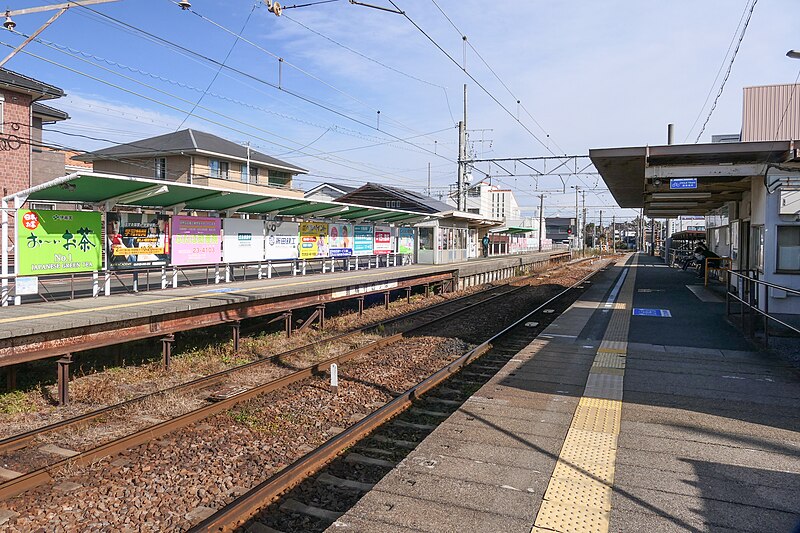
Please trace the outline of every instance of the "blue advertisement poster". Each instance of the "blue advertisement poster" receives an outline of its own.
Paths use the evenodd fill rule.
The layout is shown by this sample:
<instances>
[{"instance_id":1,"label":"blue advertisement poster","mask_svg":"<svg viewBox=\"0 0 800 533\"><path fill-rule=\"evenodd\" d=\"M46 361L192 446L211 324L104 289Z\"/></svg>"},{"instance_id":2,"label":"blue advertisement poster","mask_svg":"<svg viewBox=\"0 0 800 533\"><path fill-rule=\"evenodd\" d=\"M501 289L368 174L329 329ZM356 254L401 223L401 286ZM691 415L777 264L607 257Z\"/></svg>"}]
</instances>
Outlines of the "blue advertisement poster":
<instances>
[{"instance_id":1,"label":"blue advertisement poster","mask_svg":"<svg viewBox=\"0 0 800 533\"><path fill-rule=\"evenodd\" d=\"M329 238L329 255L332 257L347 257L353 255L353 227L348 224L339 224L331 223L329 226L328 240Z\"/></svg>"},{"instance_id":2,"label":"blue advertisement poster","mask_svg":"<svg viewBox=\"0 0 800 533\"><path fill-rule=\"evenodd\" d=\"M414 252L414 228L407 228L403 227L398 229L397 252L399 253L406 254L410 254Z\"/></svg>"},{"instance_id":3,"label":"blue advertisement poster","mask_svg":"<svg viewBox=\"0 0 800 533\"><path fill-rule=\"evenodd\" d=\"M354 228L353 251L355 255L371 255L373 251L373 244L374 238L372 225L355 225Z\"/></svg>"}]
</instances>

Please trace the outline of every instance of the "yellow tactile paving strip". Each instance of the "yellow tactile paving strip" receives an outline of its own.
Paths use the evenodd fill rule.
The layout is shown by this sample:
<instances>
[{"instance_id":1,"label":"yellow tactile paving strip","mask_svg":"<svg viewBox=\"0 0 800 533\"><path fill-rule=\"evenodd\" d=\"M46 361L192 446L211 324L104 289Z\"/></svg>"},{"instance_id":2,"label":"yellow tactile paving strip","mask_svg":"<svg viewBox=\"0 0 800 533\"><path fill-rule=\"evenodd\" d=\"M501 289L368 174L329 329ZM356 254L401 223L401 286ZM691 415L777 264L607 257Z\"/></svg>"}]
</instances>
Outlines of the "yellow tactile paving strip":
<instances>
[{"instance_id":1,"label":"yellow tactile paving strip","mask_svg":"<svg viewBox=\"0 0 800 533\"><path fill-rule=\"evenodd\" d=\"M557 532L562 533L608 533L618 436L620 431L622 402L614 399L582 396L577 407L531 533ZM606 331L589 373L619 376L611 386L620 396L627 352L627 343L635 281L636 268L629 268L616 302ZM588 386L584 394L590 394ZM591 394L598 396L595 389Z\"/></svg>"}]
</instances>

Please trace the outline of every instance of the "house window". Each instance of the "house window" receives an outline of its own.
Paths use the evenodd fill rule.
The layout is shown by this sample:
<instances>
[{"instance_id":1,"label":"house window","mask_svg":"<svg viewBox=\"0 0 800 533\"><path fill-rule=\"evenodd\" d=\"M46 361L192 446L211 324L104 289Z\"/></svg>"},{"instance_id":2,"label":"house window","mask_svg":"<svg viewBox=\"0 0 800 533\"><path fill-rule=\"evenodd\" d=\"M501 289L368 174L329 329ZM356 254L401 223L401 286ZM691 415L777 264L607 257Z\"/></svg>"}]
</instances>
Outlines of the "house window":
<instances>
[{"instance_id":1,"label":"house window","mask_svg":"<svg viewBox=\"0 0 800 533\"><path fill-rule=\"evenodd\" d=\"M5 121L4 112L4 95L0 93L0 133L4 133L4 125Z\"/></svg>"},{"instance_id":2,"label":"house window","mask_svg":"<svg viewBox=\"0 0 800 533\"><path fill-rule=\"evenodd\" d=\"M764 226L751 226L751 233L750 265L758 271L763 272L764 270Z\"/></svg>"},{"instance_id":3,"label":"house window","mask_svg":"<svg viewBox=\"0 0 800 533\"><path fill-rule=\"evenodd\" d=\"M245 164L241 164L240 169L241 177L241 181L245 183L249 183L249 177L248 166Z\"/></svg>"},{"instance_id":4,"label":"house window","mask_svg":"<svg viewBox=\"0 0 800 533\"><path fill-rule=\"evenodd\" d=\"M249 170L250 178L252 183L258 183L259 171L258 167L253 167L251 166Z\"/></svg>"},{"instance_id":5,"label":"house window","mask_svg":"<svg viewBox=\"0 0 800 533\"><path fill-rule=\"evenodd\" d=\"M268 174L268 181L270 185L277 185L282 186L287 184L289 180L289 176L286 172L276 171L270 170Z\"/></svg>"},{"instance_id":6,"label":"house window","mask_svg":"<svg viewBox=\"0 0 800 533\"><path fill-rule=\"evenodd\" d=\"M777 251L776 270L780 272L796 272L800 271L800 226L777 226Z\"/></svg>"},{"instance_id":7,"label":"house window","mask_svg":"<svg viewBox=\"0 0 800 533\"><path fill-rule=\"evenodd\" d=\"M219 164L219 177L223 179L229 179L229 167L230 167L229 163L224 161L220 161Z\"/></svg>"},{"instance_id":8,"label":"house window","mask_svg":"<svg viewBox=\"0 0 800 533\"><path fill-rule=\"evenodd\" d=\"M166 158L155 158L155 179L166 180L167 176L166 162Z\"/></svg>"},{"instance_id":9,"label":"house window","mask_svg":"<svg viewBox=\"0 0 800 533\"><path fill-rule=\"evenodd\" d=\"M400 201L398 200L387 200L385 203L385 207L388 208L399 208L400 206Z\"/></svg>"},{"instance_id":10,"label":"house window","mask_svg":"<svg viewBox=\"0 0 800 533\"><path fill-rule=\"evenodd\" d=\"M220 164L219 160L215 159L209 159L209 176L213 178L217 178L221 175L219 173L220 171Z\"/></svg>"}]
</instances>

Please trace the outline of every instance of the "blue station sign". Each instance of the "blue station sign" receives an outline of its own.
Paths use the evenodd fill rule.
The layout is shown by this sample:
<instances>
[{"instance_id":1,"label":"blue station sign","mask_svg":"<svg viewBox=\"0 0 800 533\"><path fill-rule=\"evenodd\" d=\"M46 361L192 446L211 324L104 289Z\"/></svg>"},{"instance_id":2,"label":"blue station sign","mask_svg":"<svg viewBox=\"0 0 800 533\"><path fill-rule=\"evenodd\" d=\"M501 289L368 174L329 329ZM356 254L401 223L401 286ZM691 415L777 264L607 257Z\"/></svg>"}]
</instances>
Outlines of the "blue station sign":
<instances>
[{"instance_id":1,"label":"blue station sign","mask_svg":"<svg viewBox=\"0 0 800 533\"><path fill-rule=\"evenodd\" d=\"M672 190L697 189L697 178L682 178L680 179L670 179L670 189Z\"/></svg>"},{"instance_id":2,"label":"blue station sign","mask_svg":"<svg viewBox=\"0 0 800 533\"><path fill-rule=\"evenodd\" d=\"M634 316L641 316L656 317L671 318L671 312L666 309L660 309L638 308L634 308L632 314Z\"/></svg>"}]
</instances>

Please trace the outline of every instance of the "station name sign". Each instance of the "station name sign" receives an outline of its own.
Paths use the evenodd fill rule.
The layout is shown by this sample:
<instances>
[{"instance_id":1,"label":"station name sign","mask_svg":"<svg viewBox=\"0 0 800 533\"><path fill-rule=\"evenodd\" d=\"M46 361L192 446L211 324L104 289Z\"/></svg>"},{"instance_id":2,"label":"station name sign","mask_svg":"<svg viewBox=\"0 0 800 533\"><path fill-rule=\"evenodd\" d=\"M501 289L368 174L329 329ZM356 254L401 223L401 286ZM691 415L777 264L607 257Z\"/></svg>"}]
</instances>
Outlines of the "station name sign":
<instances>
[{"instance_id":1,"label":"station name sign","mask_svg":"<svg viewBox=\"0 0 800 533\"><path fill-rule=\"evenodd\" d=\"M697 178L682 178L680 179L670 179L670 189L674 190L697 189Z\"/></svg>"}]
</instances>

